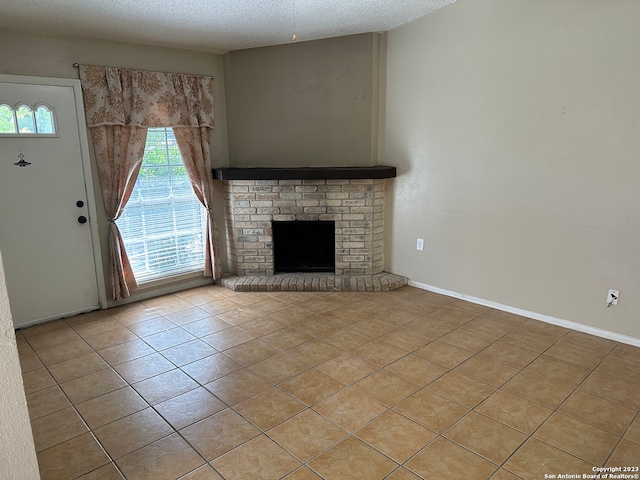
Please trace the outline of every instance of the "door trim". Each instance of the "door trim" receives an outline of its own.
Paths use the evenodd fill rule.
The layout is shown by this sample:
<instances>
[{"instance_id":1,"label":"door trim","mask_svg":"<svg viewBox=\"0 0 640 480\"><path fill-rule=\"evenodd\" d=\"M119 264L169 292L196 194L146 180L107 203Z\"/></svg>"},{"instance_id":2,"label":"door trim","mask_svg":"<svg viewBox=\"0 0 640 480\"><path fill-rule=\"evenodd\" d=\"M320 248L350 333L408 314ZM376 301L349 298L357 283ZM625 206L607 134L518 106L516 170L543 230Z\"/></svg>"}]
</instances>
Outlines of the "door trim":
<instances>
[{"instance_id":1,"label":"door trim","mask_svg":"<svg viewBox=\"0 0 640 480\"><path fill-rule=\"evenodd\" d=\"M90 158L90 153L80 79L69 79L0 74L0 82L31 85L64 86L73 88L80 148L81 158L89 218L88 224L90 229L91 242L99 305L102 310L108 308L104 273L97 218L96 199L94 192ZM83 312L69 312L70 315ZM23 327L28 325L20 325Z\"/></svg>"}]
</instances>

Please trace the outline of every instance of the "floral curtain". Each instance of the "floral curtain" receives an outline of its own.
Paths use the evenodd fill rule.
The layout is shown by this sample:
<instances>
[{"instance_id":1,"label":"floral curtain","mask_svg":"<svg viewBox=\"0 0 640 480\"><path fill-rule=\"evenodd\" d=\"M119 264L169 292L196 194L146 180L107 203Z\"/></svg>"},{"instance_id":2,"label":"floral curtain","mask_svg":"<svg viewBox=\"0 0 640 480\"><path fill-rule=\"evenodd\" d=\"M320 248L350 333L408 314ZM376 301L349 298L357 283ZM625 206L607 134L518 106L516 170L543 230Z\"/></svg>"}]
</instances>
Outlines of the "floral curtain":
<instances>
[{"instance_id":1,"label":"floral curtain","mask_svg":"<svg viewBox=\"0 0 640 480\"><path fill-rule=\"evenodd\" d=\"M210 129L202 127L200 128L173 128L175 138L177 143L194 191L198 199L206 209L208 225L205 237L205 256L204 275L219 279L222 275L222 268L219 253L219 242L210 239L218 239L217 226L211 212L212 187L211 182L211 165L209 152L210 138Z\"/></svg>"},{"instance_id":2,"label":"floral curtain","mask_svg":"<svg viewBox=\"0 0 640 480\"><path fill-rule=\"evenodd\" d=\"M115 222L121 215L134 187L142 161L147 135L147 128L112 125L105 125L92 128L91 133L94 142L98 164L109 165L108 169L99 167L99 179L109 223L108 237L111 255L110 268L113 296L116 301L128 297L137 286L135 278L129 262L119 230Z\"/></svg>"},{"instance_id":3,"label":"floral curtain","mask_svg":"<svg viewBox=\"0 0 640 480\"><path fill-rule=\"evenodd\" d=\"M196 195L207 210L209 221L206 238L208 255L205 262L205 274L217 279L221 275L217 229L210 212L211 197L209 143L210 131L214 124L213 105L213 77L91 66L80 66L80 77L83 91L85 111L96 153L100 182L109 221L110 266L114 300L126 299L137 286L116 222L122 212L133 190L143 157L147 127L173 127L181 151L186 153L183 158ZM183 128L188 132L180 133ZM191 133L194 129L198 134Z\"/></svg>"}]
</instances>

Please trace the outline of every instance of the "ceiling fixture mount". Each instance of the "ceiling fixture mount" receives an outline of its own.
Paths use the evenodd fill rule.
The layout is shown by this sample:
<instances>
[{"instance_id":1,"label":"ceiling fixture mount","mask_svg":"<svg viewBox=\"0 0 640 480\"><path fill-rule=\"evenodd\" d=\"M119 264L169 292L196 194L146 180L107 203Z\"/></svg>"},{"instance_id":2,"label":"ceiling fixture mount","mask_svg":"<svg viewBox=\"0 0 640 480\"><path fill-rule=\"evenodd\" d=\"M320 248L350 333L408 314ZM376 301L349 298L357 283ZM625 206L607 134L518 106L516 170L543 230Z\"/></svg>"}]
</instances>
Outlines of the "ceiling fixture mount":
<instances>
[{"instance_id":1,"label":"ceiling fixture mount","mask_svg":"<svg viewBox=\"0 0 640 480\"><path fill-rule=\"evenodd\" d=\"M296 29L296 24L295 5L295 0L292 0L292 10L293 24L293 28L292 41L296 42L295 41L297 40Z\"/></svg>"}]
</instances>

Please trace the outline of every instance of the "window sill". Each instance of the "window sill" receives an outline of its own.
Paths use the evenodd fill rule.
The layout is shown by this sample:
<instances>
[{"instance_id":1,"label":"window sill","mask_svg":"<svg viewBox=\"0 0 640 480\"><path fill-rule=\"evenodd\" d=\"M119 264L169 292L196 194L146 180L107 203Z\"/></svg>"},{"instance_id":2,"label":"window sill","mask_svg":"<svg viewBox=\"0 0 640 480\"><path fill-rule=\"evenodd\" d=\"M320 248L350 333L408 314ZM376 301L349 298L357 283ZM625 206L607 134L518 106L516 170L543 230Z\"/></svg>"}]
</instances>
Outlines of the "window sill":
<instances>
[{"instance_id":1,"label":"window sill","mask_svg":"<svg viewBox=\"0 0 640 480\"><path fill-rule=\"evenodd\" d=\"M143 291L167 285L197 278L205 276L203 270L196 271L172 276L165 277L157 280L153 280L141 283L138 284L138 289L135 291Z\"/></svg>"},{"instance_id":2,"label":"window sill","mask_svg":"<svg viewBox=\"0 0 640 480\"><path fill-rule=\"evenodd\" d=\"M207 285L211 285L215 283L211 277L205 277L202 271L197 271L165 278L163 279L149 282L141 283L137 289L133 291L131 296L121 301L117 302L112 300L108 301L107 308L136 302L160 296L171 294L189 289Z\"/></svg>"}]
</instances>

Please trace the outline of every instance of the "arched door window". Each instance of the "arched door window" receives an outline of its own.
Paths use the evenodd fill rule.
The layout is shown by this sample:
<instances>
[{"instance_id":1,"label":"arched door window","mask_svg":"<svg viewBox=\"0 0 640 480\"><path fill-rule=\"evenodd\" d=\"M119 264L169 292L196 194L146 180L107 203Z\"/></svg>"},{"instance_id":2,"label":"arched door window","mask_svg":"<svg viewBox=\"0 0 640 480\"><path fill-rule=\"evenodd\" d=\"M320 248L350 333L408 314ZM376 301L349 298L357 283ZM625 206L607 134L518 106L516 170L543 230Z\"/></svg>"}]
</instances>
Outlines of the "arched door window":
<instances>
[{"instance_id":1,"label":"arched door window","mask_svg":"<svg viewBox=\"0 0 640 480\"><path fill-rule=\"evenodd\" d=\"M43 104L37 104L34 108L25 103L21 103L15 106L5 103L0 103L0 135L35 136L49 136L56 135L55 118L53 110Z\"/></svg>"}]
</instances>

